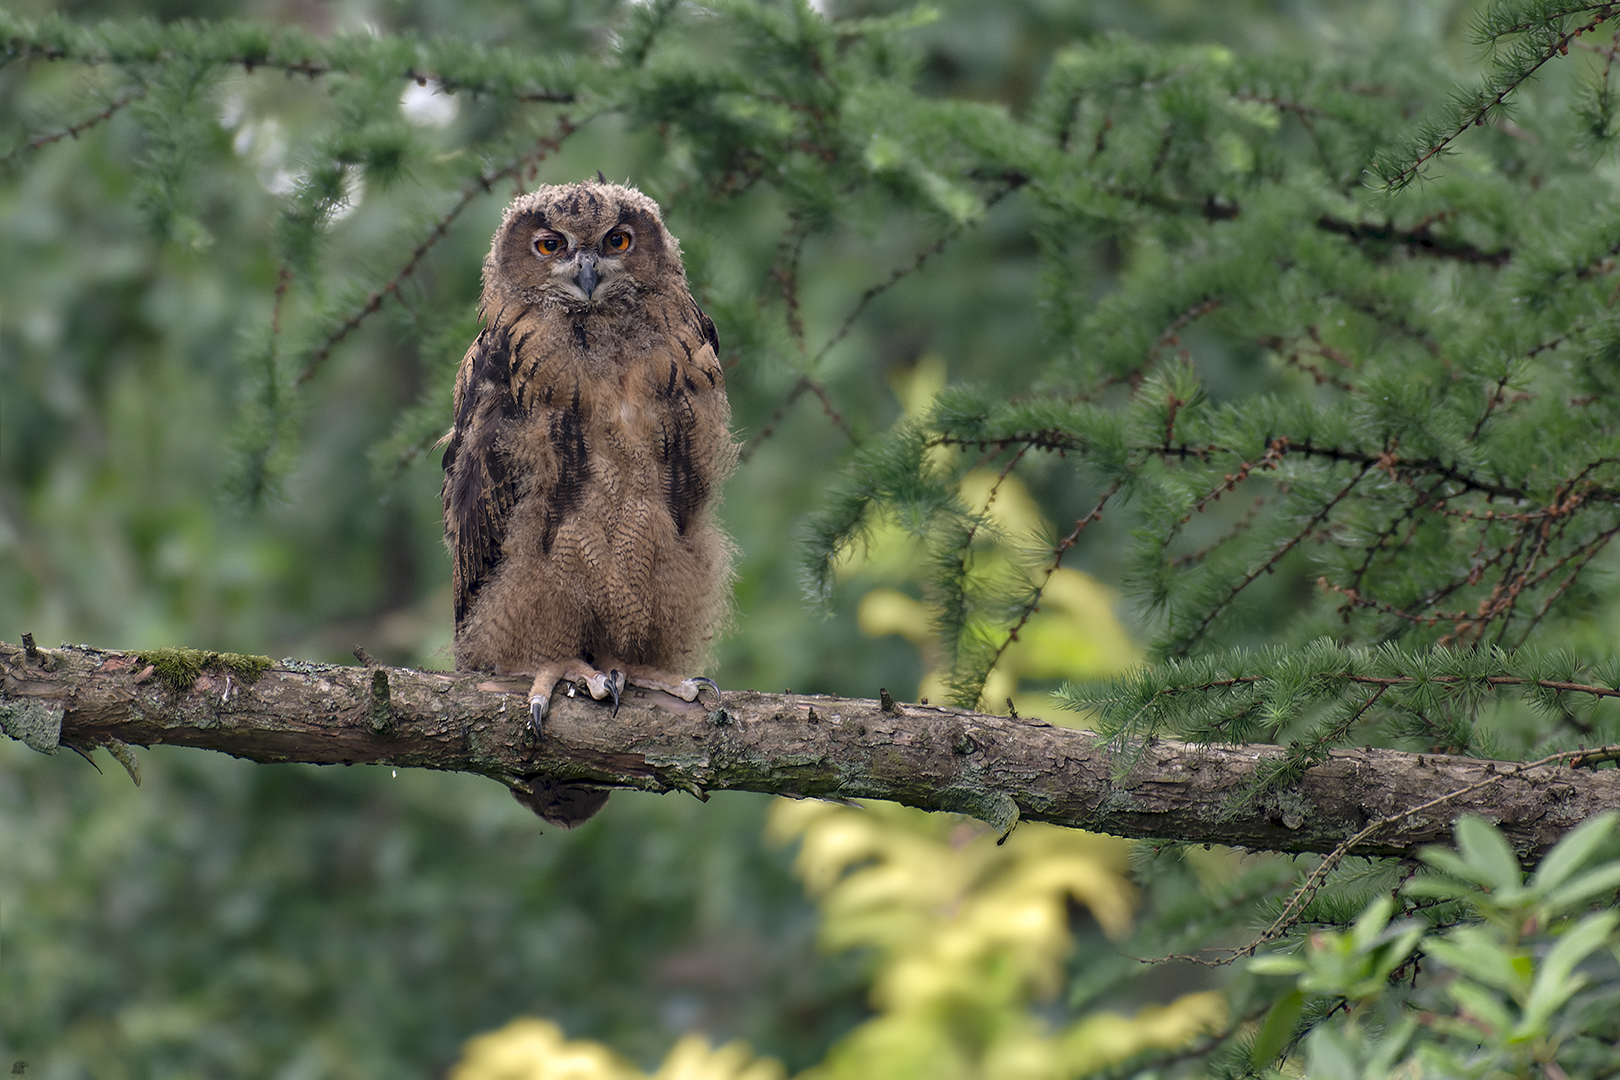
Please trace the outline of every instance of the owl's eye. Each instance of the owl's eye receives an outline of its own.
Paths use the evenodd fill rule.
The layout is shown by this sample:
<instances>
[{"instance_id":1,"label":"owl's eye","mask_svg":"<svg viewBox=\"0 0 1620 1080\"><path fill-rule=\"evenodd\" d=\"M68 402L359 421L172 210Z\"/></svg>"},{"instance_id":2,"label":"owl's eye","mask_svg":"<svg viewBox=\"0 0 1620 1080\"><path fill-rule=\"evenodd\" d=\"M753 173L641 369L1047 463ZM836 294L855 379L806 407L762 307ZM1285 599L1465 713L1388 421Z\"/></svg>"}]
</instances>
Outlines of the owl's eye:
<instances>
[{"instance_id":1,"label":"owl's eye","mask_svg":"<svg viewBox=\"0 0 1620 1080\"><path fill-rule=\"evenodd\" d=\"M633 235L626 229L617 229L607 235L605 242L605 248L608 252L621 253L628 251L631 247L633 242Z\"/></svg>"},{"instance_id":2,"label":"owl's eye","mask_svg":"<svg viewBox=\"0 0 1620 1080\"><path fill-rule=\"evenodd\" d=\"M563 240L558 234L548 231L543 231L536 234L532 246L537 255L553 255L563 247Z\"/></svg>"}]
</instances>

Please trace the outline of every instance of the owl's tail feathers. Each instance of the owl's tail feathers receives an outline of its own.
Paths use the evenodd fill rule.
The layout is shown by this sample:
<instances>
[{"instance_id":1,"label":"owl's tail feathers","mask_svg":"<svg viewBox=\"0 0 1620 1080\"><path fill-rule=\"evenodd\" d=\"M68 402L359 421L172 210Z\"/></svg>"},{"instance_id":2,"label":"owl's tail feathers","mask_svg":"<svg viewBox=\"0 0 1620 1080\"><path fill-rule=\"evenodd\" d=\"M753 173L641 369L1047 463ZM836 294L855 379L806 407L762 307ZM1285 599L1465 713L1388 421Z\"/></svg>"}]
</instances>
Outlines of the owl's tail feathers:
<instances>
[{"instance_id":1,"label":"owl's tail feathers","mask_svg":"<svg viewBox=\"0 0 1620 1080\"><path fill-rule=\"evenodd\" d=\"M529 781L527 791L512 783L511 789L515 799L545 821L560 828L571 829L583 823L600 811L609 798L610 791L576 785L559 784L537 778Z\"/></svg>"}]
</instances>

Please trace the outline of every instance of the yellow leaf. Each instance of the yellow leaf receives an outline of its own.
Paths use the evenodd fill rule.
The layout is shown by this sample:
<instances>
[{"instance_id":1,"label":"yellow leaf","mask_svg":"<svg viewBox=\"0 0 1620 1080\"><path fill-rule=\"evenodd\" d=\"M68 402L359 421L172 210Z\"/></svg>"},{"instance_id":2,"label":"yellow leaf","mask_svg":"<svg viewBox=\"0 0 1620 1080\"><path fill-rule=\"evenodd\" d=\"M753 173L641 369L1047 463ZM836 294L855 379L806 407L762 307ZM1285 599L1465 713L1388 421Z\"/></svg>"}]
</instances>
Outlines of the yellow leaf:
<instances>
[{"instance_id":1,"label":"yellow leaf","mask_svg":"<svg viewBox=\"0 0 1620 1080\"><path fill-rule=\"evenodd\" d=\"M785 1080L785 1071L779 1062L768 1058L756 1058L745 1044L739 1041L712 1050L706 1039L698 1035L689 1035L682 1038L671 1050L653 1080Z\"/></svg>"},{"instance_id":2,"label":"yellow leaf","mask_svg":"<svg viewBox=\"0 0 1620 1080\"><path fill-rule=\"evenodd\" d=\"M934 623L935 613L933 608L892 588L878 588L869 592L862 598L857 615L858 624L863 633L873 636L899 634L921 647L931 643L935 635Z\"/></svg>"},{"instance_id":3,"label":"yellow leaf","mask_svg":"<svg viewBox=\"0 0 1620 1080\"><path fill-rule=\"evenodd\" d=\"M935 398L945 385L947 377L947 366L945 360L937 354L929 353L922 356L909 368L900 369L890 377L889 383L907 416L918 417L928 412Z\"/></svg>"},{"instance_id":4,"label":"yellow leaf","mask_svg":"<svg viewBox=\"0 0 1620 1080\"><path fill-rule=\"evenodd\" d=\"M497 1030L471 1039L465 1046L462 1059L450 1072L448 1080L642 1080L643 1074L599 1044L583 1041L568 1041L556 1025L548 1021L530 1018L520 1018Z\"/></svg>"},{"instance_id":5,"label":"yellow leaf","mask_svg":"<svg viewBox=\"0 0 1620 1080\"><path fill-rule=\"evenodd\" d=\"M1077 1023L1063 1037L1064 1057L1074 1071L1069 1075L1100 1070L1150 1048L1177 1049L1202 1034L1219 1030L1227 1022L1227 1004L1224 995L1216 991L1206 991L1183 996L1169 1005L1146 1007L1130 1018L1111 1013L1097 1014Z\"/></svg>"},{"instance_id":6,"label":"yellow leaf","mask_svg":"<svg viewBox=\"0 0 1620 1080\"><path fill-rule=\"evenodd\" d=\"M1005 535L1021 542L1030 541L1049 531L1037 505L1025 486L1015 475L1003 477L996 470L980 469L966 474L959 483L959 494L966 505L990 518Z\"/></svg>"}]
</instances>

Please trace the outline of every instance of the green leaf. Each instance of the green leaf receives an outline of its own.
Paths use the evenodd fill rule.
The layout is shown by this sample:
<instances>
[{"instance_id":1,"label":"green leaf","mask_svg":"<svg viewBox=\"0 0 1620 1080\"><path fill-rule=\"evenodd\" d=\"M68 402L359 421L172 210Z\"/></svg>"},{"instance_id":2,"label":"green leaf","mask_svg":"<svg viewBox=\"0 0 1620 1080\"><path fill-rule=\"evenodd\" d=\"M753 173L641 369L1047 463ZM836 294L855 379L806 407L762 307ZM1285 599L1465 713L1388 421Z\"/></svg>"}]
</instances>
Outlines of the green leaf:
<instances>
[{"instance_id":1,"label":"green leaf","mask_svg":"<svg viewBox=\"0 0 1620 1080\"><path fill-rule=\"evenodd\" d=\"M1496 890L1517 889L1523 882L1522 870L1517 857L1500 830L1482 818L1475 816L1465 816L1455 826L1456 841L1463 858L1473 872L1472 878Z\"/></svg>"},{"instance_id":2,"label":"green leaf","mask_svg":"<svg viewBox=\"0 0 1620 1080\"><path fill-rule=\"evenodd\" d=\"M1620 888L1620 861L1609 863L1579 876L1552 892L1543 902L1548 917L1558 915L1601 894Z\"/></svg>"},{"instance_id":3,"label":"green leaf","mask_svg":"<svg viewBox=\"0 0 1620 1080\"><path fill-rule=\"evenodd\" d=\"M1523 994L1530 984L1531 972L1528 966L1518 963L1520 957L1489 930L1479 926L1465 926L1458 928L1445 938L1430 939L1423 944L1427 953L1454 970L1515 996Z\"/></svg>"},{"instance_id":4,"label":"green leaf","mask_svg":"<svg viewBox=\"0 0 1620 1080\"><path fill-rule=\"evenodd\" d=\"M1488 887L1491 880L1484 871L1451 849L1433 846L1422 848L1418 853L1419 858L1457 881L1466 881L1482 887ZM1437 879L1417 878L1407 886L1409 890L1417 888L1420 883ZM1474 895L1474 890L1466 890L1466 895ZM1457 895L1465 895L1460 890ZM1425 885L1425 889L1432 887Z\"/></svg>"},{"instance_id":5,"label":"green leaf","mask_svg":"<svg viewBox=\"0 0 1620 1080\"><path fill-rule=\"evenodd\" d=\"M1607 811L1581 824L1564 836L1542 860L1530 881L1531 886L1540 896L1560 886L1600 848L1613 832L1620 815L1613 811Z\"/></svg>"},{"instance_id":6,"label":"green leaf","mask_svg":"<svg viewBox=\"0 0 1620 1080\"><path fill-rule=\"evenodd\" d=\"M1351 1032L1333 1024L1323 1024L1313 1029L1307 1041L1308 1075L1321 1080L1362 1080L1363 1073L1359 1065L1356 1042Z\"/></svg>"},{"instance_id":7,"label":"green leaf","mask_svg":"<svg viewBox=\"0 0 1620 1080\"><path fill-rule=\"evenodd\" d=\"M1490 1028L1493 1035L1504 1035L1513 1028L1512 1015L1502 998L1483 987L1464 979L1457 979L1446 987L1446 993L1478 1022L1482 1022Z\"/></svg>"},{"instance_id":8,"label":"green leaf","mask_svg":"<svg viewBox=\"0 0 1620 1080\"><path fill-rule=\"evenodd\" d=\"M1269 954L1252 959L1247 966L1247 970L1256 974L1286 976L1301 974L1311 969L1309 963L1299 955Z\"/></svg>"},{"instance_id":9,"label":"green leaf","mask_svg":"<svg viewBox=\"0 0 1620 1080\"><path fill-rule=\"evenodd\" d=\"M1352 942L1357 950L1366 951L1372 948L1387 925L1394 908L1394 900L1387 895L1381 895L1372 902L1354 922L1352 930Z\"/></svg>"},{"instance_id":10,"label":"green leaf","mask_svg":"<svg viewBox=\"0 0 1620 1080\"><path fill-rule=\"evenodd\" d=\"M1591 914L1560 935L1552 948L1541 961L1515 1035L1524 1039L1545 1037L1553 1013L1564 1005L1588 980L1574 973L1574 968L1589 955L1609 943L1620 920L1620 912L1607 911Z\"/></svg>"},{"instance_id":11,"label":"green leaf","mask_svg":"<svg viewBox=\"0 0 1620 1080\"><path fill-rule=\"evenodd\" d=\"M1293 1037L1303 1010L1306 998L1304 992L1296 990L1276 1002L1269 1011L1250 1050L1250 1064L1258 1069L1268 1066L1279 1058Z\"/></svg>"}]
</instances>

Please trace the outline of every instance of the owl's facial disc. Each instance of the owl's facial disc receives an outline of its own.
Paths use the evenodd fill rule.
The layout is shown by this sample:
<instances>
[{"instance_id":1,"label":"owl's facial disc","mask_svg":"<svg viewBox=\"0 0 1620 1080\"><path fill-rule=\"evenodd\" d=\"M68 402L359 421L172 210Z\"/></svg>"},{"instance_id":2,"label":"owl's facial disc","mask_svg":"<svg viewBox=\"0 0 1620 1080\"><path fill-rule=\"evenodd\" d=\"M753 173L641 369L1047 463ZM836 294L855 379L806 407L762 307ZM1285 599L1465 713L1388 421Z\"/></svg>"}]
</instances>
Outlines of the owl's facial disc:
<instances>
[{"instance_id":1,"label":"owl's facial disc","mask_svg":"<svg viewBox=\"0 0 1620 1080\"><path fill-rule=\"evenodd\" d=\"M625 261L638 247L637 228L623 220L615 223L578 222L585 227L576 232L554 218L536 220L528 240L529 254L539 263L545 290L571 308L581 305L593 308L623 300L626 288L632 295L637 291L633 276L626 273Z\"/></svg>"},{"instance_id":2,"label":"owl's facial disc","mask_svg":"<svg viewBox=\"0 0 1620 1080\"><path fill-rule=\"evenodd\" d=\"M536 232L531 246L537 258L548 264L549 275L553 283L575 299L591 303L603 299L602 294L611 288L623 267L621 258L635 247L635 232L628 226L620 224L612 228L593 245L582 242L572 234L548 229Z\"/></svg>"},{"instance_id":3,"label":"owl's facial disc","mask_svg":"<svg viewBox=\"0 0 1620 1080\"><path fill-rule=\"evenodd\" d=\"M634 248L634 232L629 226L621 224L611 229L599 242L595 249L582 245L574 261L578 268L573 281L575 285L588 301L592 298L600 284L610 283L622 268L620 257Z\"/></svg>"}]
</instances>

